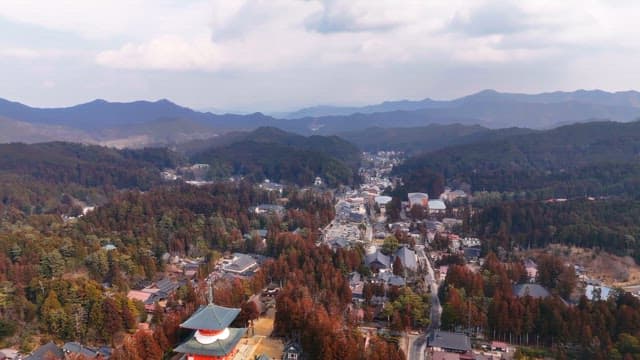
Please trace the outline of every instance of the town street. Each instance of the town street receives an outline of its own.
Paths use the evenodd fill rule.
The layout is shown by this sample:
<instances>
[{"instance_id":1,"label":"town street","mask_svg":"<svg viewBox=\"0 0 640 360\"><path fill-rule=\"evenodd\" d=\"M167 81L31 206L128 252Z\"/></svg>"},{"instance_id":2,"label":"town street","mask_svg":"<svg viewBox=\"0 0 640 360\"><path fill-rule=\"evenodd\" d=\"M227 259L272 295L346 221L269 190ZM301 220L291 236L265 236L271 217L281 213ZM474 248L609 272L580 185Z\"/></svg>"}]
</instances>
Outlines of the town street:
<instances>
[{"instance_id":1,"label":"town street","mask_svg":"<svg viewBox=\"0 0 640 360\"><path fill-rule=\"evenodd\" d=\"M427 336L432 331L440 327L440 320L442 309L437 295L438 293L438 287L433 268L429 260L424 251L424 248L417 248L417 254L419 263L423 265L427 271L425 275L425 284L430 287L432 297L430 323L425 332L416 338L409 336L409 352L407 355L408 360L421 360L425 359L425 352Z\"/></svg>"}]
</instances>

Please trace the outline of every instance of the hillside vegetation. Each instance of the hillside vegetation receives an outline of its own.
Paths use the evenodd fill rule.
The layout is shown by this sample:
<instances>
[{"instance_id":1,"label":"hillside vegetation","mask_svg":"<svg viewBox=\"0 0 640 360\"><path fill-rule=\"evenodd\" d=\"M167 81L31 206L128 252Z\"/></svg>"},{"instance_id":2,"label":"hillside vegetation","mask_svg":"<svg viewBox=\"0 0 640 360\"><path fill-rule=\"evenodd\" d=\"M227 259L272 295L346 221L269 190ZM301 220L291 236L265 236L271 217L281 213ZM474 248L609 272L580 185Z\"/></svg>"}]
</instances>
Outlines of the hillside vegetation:
<instances>
[{"instance_id":1,"label":"hillside vegetation","mask_svg":"<svg viewBox=\"0 0 640 360\"><path fill-rule=\"evenodd\" d=\"M244 176L257 181L264 179L294 183L300 185L307 185L312 184L316 176L320 176L328 185L351 184L357 182L357 167L359 160L359 151L355 146L337 137L328 137L316 136L306 137L289 133L273 128L261 128L252 132L241 135L235 134L228 145L224 139L216 144L191 156L193 162L211 164L210 177L215 178L222 178L237 175Z\"/></svg>"},{"instance_id":2,"label":"hillside vegetation","mask_svg":"<svg viewBox=\"0 0 640 360\"><path fill-rule=\"evenodd\" d=\"M640 147L640 123L593 122L566 126L547 131L509 137L494 141L483 141L471 144L451 147L412 157L394 171L403 178L409 191L429 187L430 178L419 175L426 170L453 183L469 183L474 191L524 192L539 197L564 197L612 195L640 196L640 165L638 158Z\"/></svg>"},{"instance_id":3,"label":"hillside vegetation","mask_svg":"<svg viewBox=\"0 0 640 360\"><path fill-rule=\"evenodd\" d=\"M27 211L46 212L60 205L61 200L65 194L86 201L95 202L98 197L117 189L134 188L145 190L154 185L161 183L160 170L166 167L174 167L182 161L179 155L166 149L153 148L137 150L118 150L99 146L54 142L27 145L19 143L7 144L0 144L0 179L3 185L0 189L0 199L4 205L10 205Z\"/></svg>"},{"instance_id":4,"label":"hillside vegetation","mask_svg":"<svg viewBox=\"0 0 640 360\"><path fill-rule=\"evenodd\" d=\"M438 150L449 146L473 143L479 141L496 140L511 136L532 133L536 131L523 128L509 128L494 130L477 125L452 124L448 125L432 124L427 126L419 127L391 128L373 127L362 130L342 133L339 136L353 143L363 150L372 152L389 150L402 151L408 154L413 154L421 152Z\"/></svg>"}]
</instances>

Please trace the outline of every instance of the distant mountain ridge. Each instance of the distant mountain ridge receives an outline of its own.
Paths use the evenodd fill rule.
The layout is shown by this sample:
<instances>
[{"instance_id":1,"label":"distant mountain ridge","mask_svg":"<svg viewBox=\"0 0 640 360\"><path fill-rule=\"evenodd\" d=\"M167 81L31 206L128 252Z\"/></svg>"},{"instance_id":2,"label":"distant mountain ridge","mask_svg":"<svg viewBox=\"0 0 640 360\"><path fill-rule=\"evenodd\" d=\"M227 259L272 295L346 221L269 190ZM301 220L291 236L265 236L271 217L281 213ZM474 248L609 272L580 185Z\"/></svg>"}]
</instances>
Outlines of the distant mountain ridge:
<instances>
[{"instance_id":1,"label":"distant mountain ridge","mask_svg":"<svg viewBox=\"0 0 640 360\"><path fill-rule=\"evenodd\" d=\"M397 111L410 111L428 108L435 108L447 106L445 101L438 101L427 98L416 101L406 100L392 101L388 101L378 104L359 107L346 107L323 105L325 106L316 106L305 108L289 113L285 113L281 115L282 118L291 119L310 117L335 116L338 115L349 115L359 113L366 114L371 113Z\"/></svg>"},{"instance_id":2,"label":"distant mountain ridge","mask_svg":"<svg viewBox=\"0 0 640 360\"><path fill-rule=\"evenodd\" d=\"M121 147L138 147L156 145L169 145L211 137L233 131L248 131L261 127L274 127L304 135L332 135L362 130L374 127L385 128L423 127L432 124L448 125L452 124L475 125L493 129L514 127L540 129L546 129L565 124L598 120L631 121L640 118L640 93L633 91L611 93L598 90L544 93L535 95L502 93L490 89L461 98L447 101L427 99L416 101L393 101L358 108L318 107L295 112L296 119L279 119L259 113L242 115L199 112L166 100L121 103L98 100L65 108L35 108L15 102L0 99L0 130L2 142L30 142L67 140ZM338 115L325 115L336 111Z\"/></svg>"},{"instance_id":3,"label":"distant mountain ridge","mask_svg":"<svg viewBox=\"0 0 640 360\"><path fill-rule=\"evenodd\" d=\"M547 104L567 102L572 102L612 106L623 106L640 107L640 92L634 91L608 92L600 90L578 90L571 92L558 91L535 94L503 93L488 89L466 96L450 100L435 100L428 98L420 100L410 100L388 101L378 104L357 107L353 106L317 106L305 108L293 112L282 114L281 118L291 119L307 117L320 117L342 115L349 115L358 113L365 114L396 111L412 111L425 109L448 108L459 106L463 104L489 102L493 103L500 102L511 102Z\"/></svg>"}]
</instances>

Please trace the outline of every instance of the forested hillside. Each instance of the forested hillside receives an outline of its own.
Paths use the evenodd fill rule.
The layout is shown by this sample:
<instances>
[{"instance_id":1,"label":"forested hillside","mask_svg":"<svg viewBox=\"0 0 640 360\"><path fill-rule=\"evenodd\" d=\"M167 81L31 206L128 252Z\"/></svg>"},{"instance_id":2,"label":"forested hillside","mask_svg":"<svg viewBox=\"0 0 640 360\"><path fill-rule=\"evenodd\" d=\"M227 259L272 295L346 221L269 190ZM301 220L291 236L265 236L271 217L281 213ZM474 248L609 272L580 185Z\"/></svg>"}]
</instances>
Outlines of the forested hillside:
<instances>
[{"instance_id":1,"label":"forested hillside","mask_svg":"<svg viewBox=\"0 0 640 360\"><path fill-rule=\"evenodd\" d=\"M477 234L486 240L486 247L495 250L499 247L509 250L518 247L523 249L532 248L542 248L552 243L559 243L587 248L598 248L620 256L631 256L640 263L640 256L638 239L640 239L640 228L635 221L640 215L640 202L633 200L577 200L557 203L550 203L527 201L507 202L487 207L480 212L474 222Z\"/></svg>"},{"instance_id":2,"label":"forested hillside","mask_svg":"<svg viewBox=\"0 0 640 360\"><path fill-rule=\"evenodd\" d=\"M372 152L393 150L413 154L426 151L435 151L449 146L473 143L483 141L496 140L516 135L534 133L534 130L522 128L509 128L493 130L477 125L452 124L448 125L433 124L423 127L387 128L375 127L357 131L342 133L339 136L353 143L363 150Z\"/></svg>"},{"instance_id":3,"label":"forested hillside","mask_svg":"<svg viewBox=\"0 0 640 360\"><path fill-rule=\"evenodd\" d=\"M90 200L89 197L107 193L115 189L133 188L148 189L152 186L161 183L160 170L166 167L174 167L183 161L179 155L165 149L153 148L138 150L119 150L97 146L69 143L56 142L27 145L17 143L11 144L0 144L0 178L3 183L0 193L3 204L22 209L36 207L45 212L59 205L62 195L66 194L84 200Z\"/></svg>"},{"instance_id":4,"label":"forested hillside","mask_svg":"<svg viewBox=\"0 0 640 360\"><path fill-rule=\"evenodd\" d=\"M312 184L316 176L320 177L328 184L332 186L340 184L352 184L357 183L357 167L359 163L359 151L355 146L337 137L312 136L308 137L292 134L273 128L260 128L250 133L244 134L234 134L231 140L216 140L216 144L209 148L191 156L193 162L211 164L210 174L211 178L224 178L235 175L240 175L259 181L266 178L275 181L281 181L304 185Z\"/></svg>"},{"instance_id":5,"label":"forested hillside","mask_svg":"<svg viewBox=\"0 0 640 360\"><path fill-rule=\"evenodd\" d=\"M622 195L637 196L640 192L639 182L640 168L638 157L640 150L640 122L625 123L605 122L596 122L566 126L543 132L514 136L495 141L484 141L466 145L450 147L411 158L396 169L395 173L403 177L409 191L427 187L432 180L421 175L423 171L428 171L451 182L466 182L476 191L527 192L530 196L543 197L572 197L590 195Z\"/></svg>"}]
</instances>

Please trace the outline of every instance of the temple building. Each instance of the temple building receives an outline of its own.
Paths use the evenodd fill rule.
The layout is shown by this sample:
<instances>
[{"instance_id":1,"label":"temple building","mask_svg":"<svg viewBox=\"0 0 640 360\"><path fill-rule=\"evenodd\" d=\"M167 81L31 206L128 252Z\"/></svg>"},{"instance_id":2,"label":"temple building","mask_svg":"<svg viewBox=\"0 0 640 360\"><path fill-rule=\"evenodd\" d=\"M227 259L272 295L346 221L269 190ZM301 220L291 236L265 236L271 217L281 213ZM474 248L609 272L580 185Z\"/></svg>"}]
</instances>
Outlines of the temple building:
<instances>
[{"instance_id":1,"label":"temple building","mask_svg":"<svg viewBox=\"0 0 640 360\"><path fill-rule=\"evenodd\" d=\"M213 303L212 285L210 283L209 288L208 305L202 307L183 323L180 326L187 329L195 330L194 334L184 342L174 349L175 352L185 354L181 359L188 360L232 360L238 351L237 346L239 342L245 334L247 330L246 328L230 328L229 325L233 322L240 312L240 309L230 308L219 306Z\"/></svg>"}]
</instances>

